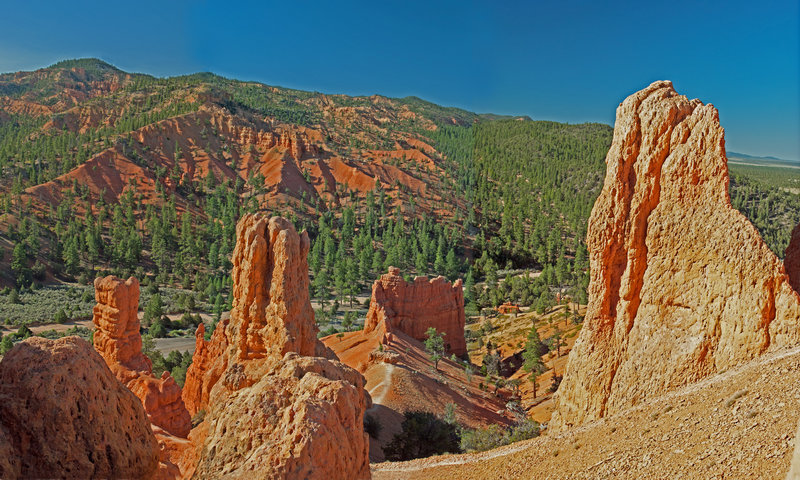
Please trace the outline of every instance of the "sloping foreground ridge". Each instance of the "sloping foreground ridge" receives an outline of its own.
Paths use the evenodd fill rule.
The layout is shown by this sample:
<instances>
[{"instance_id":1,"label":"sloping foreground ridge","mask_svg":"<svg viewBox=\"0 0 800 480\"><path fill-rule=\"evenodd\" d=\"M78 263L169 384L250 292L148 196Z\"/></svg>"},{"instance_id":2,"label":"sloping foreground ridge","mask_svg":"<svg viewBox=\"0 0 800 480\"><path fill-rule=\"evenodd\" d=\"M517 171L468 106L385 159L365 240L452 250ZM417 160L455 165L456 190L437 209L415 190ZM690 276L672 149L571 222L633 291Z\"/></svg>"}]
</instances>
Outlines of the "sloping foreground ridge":
<instances>
[{"instance_id":1,"label":"sloping foreground ridge","mask_svg":"<svg viewBox=\"0 0 800 480\"><path fill-rule=\"evenodd\" d=\"M369 479L368 438L363 429L363 415L371 402L364 389L364 378L355 370L335 360L335 355L316 338L317 331L309 298L307 256L310 241L304 231L300 236L286 219L250 214L244 216L237 225L237 244L233 254L233 305L230 318L218 325L209 342L203 339L201 326L197 336L197 347L183 392L184 401L192 414L202 413L205 420L192 431L190 438L199 450L195 477L202 478L336 479Z\"/></svg>"},{"instance_id":2,"label":"sloping foreground ridge","mask_svg":"<svg viewBox=\"0 0 800 480\"><path fill-rule=\"evenodd\" d=\"M587 239L591 264L588 309L584 327L570 355L564 378L558 392L551 427L557 431L621 411L641 401L740 364L766 352L800 343L800 298L793 289L783 264L767 247L752 224L730 204L723 130L715 108L677 94L670 82L659 81L627 98L618 108L612 145L608 153L605 184L590 217ZM797 234L786 263L796 265Z\"/></svg>"}]
</instances>

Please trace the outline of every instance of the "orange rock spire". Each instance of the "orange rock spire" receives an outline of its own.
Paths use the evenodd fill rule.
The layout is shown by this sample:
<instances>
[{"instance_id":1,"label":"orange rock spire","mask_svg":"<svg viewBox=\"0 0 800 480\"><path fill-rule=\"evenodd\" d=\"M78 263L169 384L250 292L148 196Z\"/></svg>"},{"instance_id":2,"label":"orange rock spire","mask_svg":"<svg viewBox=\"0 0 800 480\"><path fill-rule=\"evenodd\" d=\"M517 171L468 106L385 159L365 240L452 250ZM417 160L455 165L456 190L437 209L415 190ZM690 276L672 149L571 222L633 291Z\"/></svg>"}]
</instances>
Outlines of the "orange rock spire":
<instances>
[{"instance_id":1,"label":"orange rock spire","mask_svg":"<svg viewBox=\"0 0 800 480\"><path fill-rule=\"evenodd\" d=\"M557 430L612 414L645 399L741 363L767 351L800 342L800 298L792 288L781 261L768 249L751 223L730 205L723 129L719 125L717 109L677 94L669 82L657 82L627 98L618 108L613 141L606 159L607 171L604 186L590 217L587 239L592 269L586 322L570 355L564 379L556 396L556 410L550 425Z\"/></svg>"},{"instance_id":2,"label":"orange rock spire","mask_svg":"<svg viewBox=\"0 0 800 480\"><path fill-rule=\"evenodd\" d=\"M317 331L308 295L308 268L306 260L310 241L304 231L300 236L288 220L276 217L269 219L257 214L244 215L237 225L237 243L233 256L233 306L230 318L217 325L210 341L205 341L203 326L197 332L197 349L187 376L184 398L192 412L205 411L205 420L191 434L201 452L195 474L202 478L235 477L258 471L261 478L318 479L343 478L369 479L368 438L363 429L363 416L371 401L364 390L364 378L355 370L333 359L334 355L316 337Z\"/></svg>"},{"instance_id":3,"label":"orange rock spire","mask_svg":"<svg viewBox=\"0 0 800 480\"><path fill-rule=\"evenodd\" d=\"M151 423L178 437L187 437L191 428L191 418L181 398L181 389L167 372L160 378L153 377L151 361L141 352L140 324L137 316L139 297L139 282L131 276L126 282L113 276L95 279L95 292L97 304L94 308L93 322L95 326L94 341L95 349L99 352L118 379L140 398Z\"/></svg>"}]
</instances>

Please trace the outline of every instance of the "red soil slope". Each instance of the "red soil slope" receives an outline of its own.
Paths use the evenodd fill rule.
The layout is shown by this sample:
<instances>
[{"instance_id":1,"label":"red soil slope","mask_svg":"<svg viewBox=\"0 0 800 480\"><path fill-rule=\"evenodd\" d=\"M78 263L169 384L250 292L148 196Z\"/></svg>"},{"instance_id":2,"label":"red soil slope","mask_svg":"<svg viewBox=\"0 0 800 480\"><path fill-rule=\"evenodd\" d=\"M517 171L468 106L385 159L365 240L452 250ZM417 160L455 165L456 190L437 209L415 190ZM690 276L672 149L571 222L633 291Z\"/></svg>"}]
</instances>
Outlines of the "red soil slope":
<instances>
[{"instance_id":1,"label":"red soil slope","mask_svg":"<svg viewBox=\"0 0 800 480\"><path fill-rule=\"evenodd\" d=\"M376 330L365 334L363 330L344 334L341 338L335 335L322 338L323 343L334 351L342 362L359 370L367 379L366 388L372 397L373 407L366 412L377 418L383 427L378 441L371 439L370 454L371 461L382 461L384 457L380 447L386 445L400 429L403 412L411 410L429 411L441 415L448 404L454 403L457 421L472 428L485 427L492 424L510 424L512 420L504 407L510 392L501 389L498 396L493 393L494 386L485 391L479 387L484 380L478 372L468 382L462 364L446 359L440 361L436 373L422 343L400 332L393 333L387 344L380 348L382 333Z\"/></svg>"}]
</instances>

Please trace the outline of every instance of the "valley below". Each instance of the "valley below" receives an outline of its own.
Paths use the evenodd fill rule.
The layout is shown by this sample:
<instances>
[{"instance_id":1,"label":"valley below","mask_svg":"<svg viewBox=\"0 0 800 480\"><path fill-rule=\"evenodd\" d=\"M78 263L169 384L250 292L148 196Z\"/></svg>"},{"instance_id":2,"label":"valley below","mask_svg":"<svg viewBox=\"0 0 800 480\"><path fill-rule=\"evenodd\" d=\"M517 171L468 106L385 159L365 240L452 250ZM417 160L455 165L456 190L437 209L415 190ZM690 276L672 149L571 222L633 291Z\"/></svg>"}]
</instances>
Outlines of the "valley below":
<instances>
[{"instance_id":1,"label":"valley below","mask_svg":"<svg viewBox=\"0 0 800 480\"><path fill-rule=\"evenodd\" d=\"M189 478L515 479L556 478L783 478L793 465L800 401L800 174L794 166L727 151L717 108L679 94L668 81L655 82L619 103L615 125L559 123L448 108L413 97L351 96L302 91L202 74L162 78L126 72L97 59L82 59L0 76L0 478L74 477Z\"/></svg>"}]
</instances>

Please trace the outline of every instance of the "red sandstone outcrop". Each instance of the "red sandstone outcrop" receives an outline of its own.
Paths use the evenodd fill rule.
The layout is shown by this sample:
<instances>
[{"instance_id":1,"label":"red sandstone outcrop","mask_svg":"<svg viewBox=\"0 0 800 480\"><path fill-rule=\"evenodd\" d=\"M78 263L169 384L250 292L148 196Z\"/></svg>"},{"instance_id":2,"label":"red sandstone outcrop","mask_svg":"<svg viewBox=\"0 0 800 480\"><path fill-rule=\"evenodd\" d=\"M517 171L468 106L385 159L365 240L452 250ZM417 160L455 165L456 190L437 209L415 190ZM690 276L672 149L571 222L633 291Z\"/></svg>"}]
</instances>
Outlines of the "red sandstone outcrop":
<instances>
[{"instance_id":1,"label":"red sandstone outcrop","mask_svg":"<svg viewBox=\"0 0 800 480\"><path fill-rule=\"evenodd\" d=\"M106 361L109 367L124 384L143 373L152 372L152 363L141 351L142 346L138 316L139 286L138 280L132 277L125 282L113 276L102 278L97 278L94 283L96 304L93 310L93 322L95 326L93 341L95 348Z\"/></svg>"},{"instance_id":2,"label":"red sandstone outcrop","mask_svg":"<svg viewBox=\"0 0 800 480\"><path fill-rule=\"evenodd\" d=\"M363 429L363 415L370 402L364 390L364 379L358 372L334 360L335 356L315 338L317 331L308 295L308 270L306 259L310 243L306 234L298 235L291 223L281 218L268 219L257 214L244 216L237 226L237 243L233 256L233 306L230 317L218 325L208 343L203 338L203 329L198 329L195 357L187 375L185 402L193 412L205 411L204 420L190 435L200 448L195 476L202 478L236 478L245 477L294 479L369 478L368 438Z\"/></svg>"},{"instance_id":3,"label":"red sandstone outcrop","mask_svg":"<svg viewBox=\"0 0 800 480\"><path fill-rule=\"evenodd\" d=\"M126 282L113 276L95 279L96 306L94 308L93 322L95 326L94 341L95 349L99 352L118 379L139 397L152 424L156 425L173 434L185 438L191 429L191 418L183 403L181 389L167 372L159 379L153 376L151 362L141 351L140 323L137 316L139 297L139 285L137 280L131 276Z\"/></svg>"},{"instance_id":4,"label":"red sandstone outcrop","mask_svg":"<svg viewBox=\"0 0 800 480\"><path fill-rule=\"evenodd\" d=\"M221 353L211 356L207 350L211 342L205 340L205 326L202 322L198 327L195 334L196 342L192 363L187 370L184 385L182 392L182 398L187 409L192 416L196 415L201 409L201 406L207 405L208 401L209 392L203 390L204 387L213 386L218 378L204 382L202 375L208 373L213 359L221 355ZM221 342L217 341L213 345L221 345ZM222 327L220 331L225 330Z\"/></svg>"},{"instance_id":5,"label":"red sandstone outcrop","mask_svg":"<svg viewBox=\"0 0 800 480\"><path fill-rule=\"evenodd\" d=\"M618 108L613 142L607 157L607 171L604 187L592 211L587 237L592 268L586 322L574 347L558 393L551 427L557 430L608 415L679 386L742 363L769 350L800 342L800 298L790 285L781 261L770 251L748 219L731 207L728 191L728 175L723 133L715 107L676 94L670 82L657 82L627 98Z\"/></svg>"},{"instance_id":6,"label":"red sandstone outcrop","mask_svg":"<svg viewBox=\"0 0 800 480\"><path fill-rule=\"evenodd\" d=\"M70 337L54 340L32 337L11 349L0 363L0 478L153 478L159 466L158 446L141 402L117 380L100 356L82 338Z\"/></svg>"},{"instance_id":7,"label":"red sandstone outcrop","mask_svg":"<svg viewBox=\"0 0 800 480\"><path fill-rule=\"evenodd\" d=\"M462 283L460 279L452 284L441 276L430 280L426 277L416 277L412 283L406 282L400 274L400 270L391 266L388 273L381 276L373 285L370 307L365 322L365 334L377 329L382 329L388 334L396 329L420 341L427 339L426 331L431 327L443 334L447 352L461 357L467 353L464 334L465 318Z\"/></svg>"}]
</instances>

